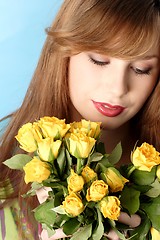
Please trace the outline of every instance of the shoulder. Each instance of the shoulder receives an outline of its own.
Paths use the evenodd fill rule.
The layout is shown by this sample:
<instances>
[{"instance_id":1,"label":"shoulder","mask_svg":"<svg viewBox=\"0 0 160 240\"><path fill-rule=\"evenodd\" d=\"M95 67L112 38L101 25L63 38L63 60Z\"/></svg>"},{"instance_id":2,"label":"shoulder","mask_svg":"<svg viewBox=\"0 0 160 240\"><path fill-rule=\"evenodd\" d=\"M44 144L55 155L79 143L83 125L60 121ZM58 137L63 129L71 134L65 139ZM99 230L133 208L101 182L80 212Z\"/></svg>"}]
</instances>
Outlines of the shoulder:
<instances>
[{"instance_id":1,"label":"shoulder","mask_svg":"<svg viewBox=\"0 0 160 240\"><path fill-rule=\"evenodd\" d=\"M9 117L5 118L1 120L0 121L0 137L1 137L5 130L10 121L10 119L12 118Z\"/></svg>"}]
</instances>

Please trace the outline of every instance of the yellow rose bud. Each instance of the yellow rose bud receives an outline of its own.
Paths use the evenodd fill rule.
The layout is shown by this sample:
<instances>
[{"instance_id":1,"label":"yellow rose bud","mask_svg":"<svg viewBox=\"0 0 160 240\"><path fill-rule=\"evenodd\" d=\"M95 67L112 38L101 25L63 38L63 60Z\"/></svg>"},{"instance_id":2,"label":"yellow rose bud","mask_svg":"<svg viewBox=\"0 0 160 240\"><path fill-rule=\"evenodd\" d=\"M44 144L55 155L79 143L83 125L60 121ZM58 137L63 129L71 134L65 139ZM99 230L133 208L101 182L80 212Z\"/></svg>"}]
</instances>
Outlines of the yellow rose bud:
<instances>
[{"instance_id":1,"label":"yellow rose bud","mask_svg":"<svg viewBox=\"0 0 160 240\"><path fill-rule=\"evenodd\" d=\"M97 179L97 173L92 170L89 166L85 166L82 171L81 174L85 182L86 183L94 179L94 180Z\"/></svg>"},{"instance_id":2,"label":"yellow rose bud","mask_svg":"<svg viewBox=\"0 0 160 240\"><path fill-rule=\"evenodd\" d=\"M74 172L75 171L71 169L71 175L68 177L67 181L68 183L68 187L69 193L74 192L78 192L82 190L83 189L84 181L83 177L81 176L80 176Z\"/></svg>"},{"instance_id":3,"label":"yellow rose bud","mask_svg":"<svg viewBox=\"0 0 160 240\"><path fill-rule=\"evenodd\" d=\"M139 148L138 146L132 154L132 162L134 166L140 170L144 171L148 171L150 172L153 167L159 164L160 164L160 154L153 146L148 144L149 143L143 143Z\"/></svg>"},{"instance_id":4,"label":"yellow rose bud","mask_svg":"<svg viewBox=\"0 0 160 240\"><path fill-rule=\"evenodd\" d=\"M160 164L157 168L156 175L160 181Z\"/></svg>"},{"instance_id":5,"label":"yellow rose bud","mask_svg":"<svg viewBox=\"0 0 160 240\"><path fill-rule=\"evenodd\" d=\"M75 122L71 124L71 132L75 133L82 132L86 134L88 136L96 139L99 136L100 132L100 127L101 123L99 122L95 122L87 121L83 119L82 118L81 122Z\"/></svg>"},{"instance_id":6,"label":"yellow rose bud","mask_svg":"<svg viewBox=\"0 0 160 240\"><path fill-rule=\"evenodd\" d=\"M72 192L71 194L66 197L62 204L63 206L63 207L67 213L72 215L74 217L78 216L79 214L83 212L84 208L84 206L81 199L76 193Z\"/></svg>"},{"instance_id":7,"label":"yellow rose bud","mask_svg":"<svg viewBox=\"0 0 160 240\"><path fill-rule=\"evenodd\" d=\"M154 228L152 227L151 226L150 233L151 231L152 240L159 240L160 238L160 232Z\"/></svg>"},{"instance_id":8,"label":"yellow rose bud","mask_svg":"<svg viewBox=\"0 0 160 240\"><path fill-rule=\"evenodd\" d=\"M41 131L40 127L39 127L37 122L34 122L32 125L32 130L34 137L36 141L37 142L41 141L43 139L42 135L42 131Z\"/></svg>"},{"instance_id":9,"label":"yellow rose bud","mask_svg":"<svg viewBox=\"0 0 160 240\"><path fill-rule=\"evenodd\" d=\"M58 157L60 147L62 142L59 140L53 141L53 139L51 138L44 138L46 139L42 139L40 142L36 143L38 144L38 153L40 158L45 161L51 161Z\"/></svg>"},{"instance_id":10,"label":"yellow rose bud","mask_svg":"<svg viewBox=\"0 0 160 240\"><path fill-rule=\"evenodd\" d=\"M108 185L102 180L95 180L87 190L87 194L86 197L87 201L99 201L108 194Z\"/></svg>"},{"instance_id":11,"label":"yellow rose bud","mask_svg":"<svg viewBox=\"0 0 160 240\"><path fill-rule=\"evenodd\" d=\"M95 144L96 140L93 138L87 136L83 133L72 133L68 135L66 139L67 146L70 153L77 158L87 158L89 155L92 149Z\"/></svg>"},{"instance_id":12,"label":"yellow rose bud","mask_svg":"<svg viewBox=\"0 0 160 240\"><path fill-rule=\"evenodd\" d=\"M110 168L107 168L105 172L101 174L102 179L108 184L111 190L111 192L115 192L122 191L123 188L125 183L130 181L128 180L122 176L118 170L113 167L108 167Z\"/></svg>"},{"instance_id":13,"label":"yellow rose bud","mask_svg":"<svg viewBox=\"0 0 160 240\"><path fill-rule=\"evenodd\" d=\"M43 133L44 137L50 137L54 139L60 139L64 137L64 136L70 128L70 124L66 124L65 121L65 119L59 119L55 117L42 117L38 122L38 124L41 129Z\"/></svg>"},{"instance_id":14,"label":"yellow rose bud","mask_svg":"<svg viewBox=\"0 0 160 240\"><path fill-rule=\"evenodd\" d=\"M99 206L100 206L100 210L105 218L108 218L112 220L118 220L118 218L120 215L120 202L118 198L114 196L108 196L104 198L100 201Z\"/></svg>"},{"instance_id":15,"label":"yellow rose bud","mask_svg":"<svg viewBox=\"0 0 160 240\"><path fill-rule=\"evenodd\" d=\"M19 130L18 133L19 134L15 136L15 137L20 144L20 148L26 151L27 152L33 152L37 150L37 144L35 139L39 137L37 135L37 137L35 136L36 134L34 130L33 131L33 127L32 123L26 123L28 124L24 124Z\"/></svg>"},{"instance_id":16,"label":"yellow rose bud","mask_svg":"<svg viewBox=\"0 0 160 240\"><path fill-rule=\"evenodd\" d=\"M59 152L62 142L61 140L55 140L57 141L53 141L51 145L52 155L53 153L54 159L58 157Z\"/></svg>"},{"instance_id":17,"label":"yellow rose bud","mask_svg":"<svg viewBox=\"0 0 160 240\"><path fill-rule=\"evenodd\" d=\"M24 179L27 185L30 182L36 182L40 183L44 180L46 180L49 176L51 172L50 171L49 166L46 162L42 162L42 161L35 157L23 167L25 173L25 177Z\"/></svg>"}]
</instances>

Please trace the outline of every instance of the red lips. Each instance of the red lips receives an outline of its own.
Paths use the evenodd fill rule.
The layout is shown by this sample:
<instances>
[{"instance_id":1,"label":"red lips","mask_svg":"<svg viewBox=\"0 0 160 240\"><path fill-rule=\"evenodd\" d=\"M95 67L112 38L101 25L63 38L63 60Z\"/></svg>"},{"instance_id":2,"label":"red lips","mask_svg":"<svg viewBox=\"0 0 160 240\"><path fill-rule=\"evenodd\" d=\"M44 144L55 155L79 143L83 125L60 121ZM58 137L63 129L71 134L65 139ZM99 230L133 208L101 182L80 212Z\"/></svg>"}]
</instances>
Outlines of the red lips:
<instances>
[{"instance_id":1,"label":"red lips","mask_svg":"<svg viewBox=\"0 0 160 240\"><path fill-rule=\"evenodd\" d=\"M113 117L117 116L123 112L125 108L121 106L117 105L113 105L106 103L100 102L96 102L92 100L93 103L95 107L99 112L105 116L109 117Z\"/></svg>"}]
</instances>

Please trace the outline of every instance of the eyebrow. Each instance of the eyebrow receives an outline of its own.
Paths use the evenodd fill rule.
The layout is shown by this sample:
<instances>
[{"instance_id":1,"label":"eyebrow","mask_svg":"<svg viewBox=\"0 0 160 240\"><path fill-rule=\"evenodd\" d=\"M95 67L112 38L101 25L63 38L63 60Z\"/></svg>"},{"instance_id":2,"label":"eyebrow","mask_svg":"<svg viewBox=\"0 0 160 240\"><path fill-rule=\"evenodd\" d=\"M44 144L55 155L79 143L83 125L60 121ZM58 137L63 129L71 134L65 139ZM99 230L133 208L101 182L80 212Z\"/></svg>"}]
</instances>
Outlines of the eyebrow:
<instances>
[{"instance_id":1,"label":"eyebrow","mask_svg":"<svg viewBox=\"0 0 160 240\"><path fill-rule=\"evenodd\" d=\"M147 60L148 59L157 58L159 61L160 59L158 55L147 55L149 56L145 56L141 59Z\"/></svg>"}]
</instances>

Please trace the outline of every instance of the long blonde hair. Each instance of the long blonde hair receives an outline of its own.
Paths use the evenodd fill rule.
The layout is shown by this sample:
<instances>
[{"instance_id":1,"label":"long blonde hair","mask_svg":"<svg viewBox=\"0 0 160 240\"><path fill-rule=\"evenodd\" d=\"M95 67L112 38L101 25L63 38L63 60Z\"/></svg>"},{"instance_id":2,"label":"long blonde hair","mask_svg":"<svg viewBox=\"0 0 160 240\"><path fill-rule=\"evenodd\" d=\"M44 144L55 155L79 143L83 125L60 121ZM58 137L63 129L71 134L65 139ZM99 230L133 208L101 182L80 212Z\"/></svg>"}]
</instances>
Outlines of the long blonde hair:
<instances>
[{"instance_id":1,"label":"long blonde hair","mask_svg":"<svg viewBox=\"0 0 160 240\"><path fill-rule=\"evenodd\" d=\"M69 106L70 100L67 80L69 60L71 55L84 51L93 51L125 59L132 59L143 56L147 51L155 45L160 45L160 9L156 6L155 1L151 0L86 0L88 1L80 0L65 0L52 25L46 31L48 35L32 80L29 87L21 107L15 112L12 115L10 123L6 131L1 140L0 153L0 176L0 181L5 185L4 179L10 179L15 191L10 197L20 197L24 190L26 191L22 178L22 173L18 171L11 171L2 164L4 160L12 156L12 154L17 152L16 143L14 136L16 135L18 130L24 123L34 121L43 116L56 116L60 118L65 118L68 123L70 120L70 111ZM158 82L153 93L145 105L142 111L136 116L134 121L135 127L138 126L140 140L146 140L155 145L160 151L160 138L157 133L160 132L160 112L159 108L160 88L160 83Z\"/></svg>"}]
</instances>

